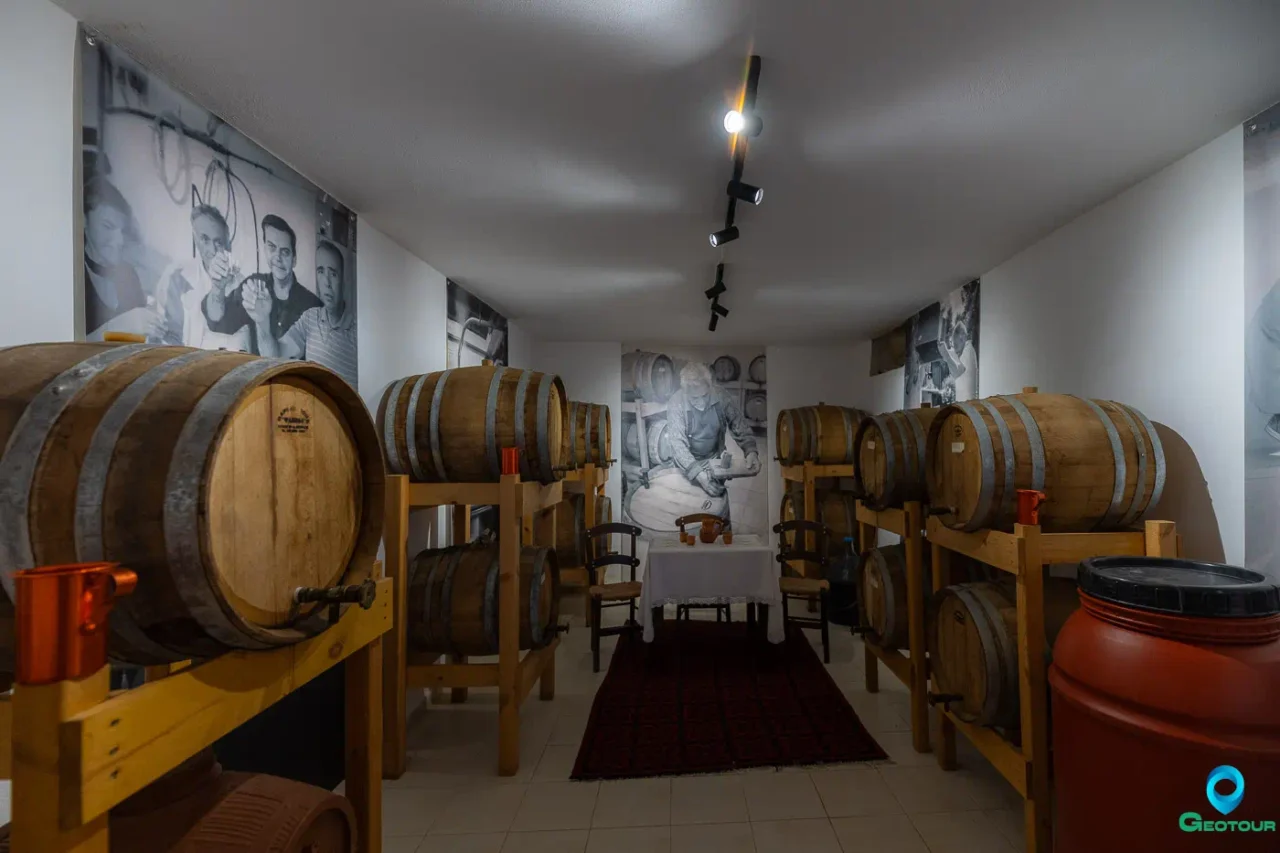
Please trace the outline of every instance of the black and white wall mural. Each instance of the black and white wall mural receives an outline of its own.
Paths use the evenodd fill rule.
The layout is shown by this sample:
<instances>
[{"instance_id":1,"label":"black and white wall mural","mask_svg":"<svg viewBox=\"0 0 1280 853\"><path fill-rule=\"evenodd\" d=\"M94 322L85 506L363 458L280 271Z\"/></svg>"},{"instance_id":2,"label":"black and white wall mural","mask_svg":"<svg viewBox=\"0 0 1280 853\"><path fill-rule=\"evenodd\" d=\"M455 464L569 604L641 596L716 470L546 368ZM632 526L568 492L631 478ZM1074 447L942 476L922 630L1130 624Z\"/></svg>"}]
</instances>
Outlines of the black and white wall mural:
<instances>
[{"instance_id":1,"label":"black and white wall mural","mask_svg":"<svg viewBox=\"0 0 1280 853\"><path fill-rule=\"evenodd\" d=\"M975 280L953 291L940 301L926 307L908 320L906 361L904 373L904 408L913 409L927 403L935 407L978 397L979 357L980 283Z\"/></svg>"}]
</instances>

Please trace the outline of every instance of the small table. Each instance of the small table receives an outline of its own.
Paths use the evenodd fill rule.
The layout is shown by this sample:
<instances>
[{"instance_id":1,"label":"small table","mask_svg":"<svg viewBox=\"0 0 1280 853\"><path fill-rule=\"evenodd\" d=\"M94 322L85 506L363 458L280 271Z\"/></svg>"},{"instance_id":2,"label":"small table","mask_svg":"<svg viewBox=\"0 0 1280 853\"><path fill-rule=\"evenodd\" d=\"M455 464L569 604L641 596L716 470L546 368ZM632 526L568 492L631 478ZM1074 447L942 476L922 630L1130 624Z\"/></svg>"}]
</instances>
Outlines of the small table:
<instances>
[{"instance_id":1,"label":"small table","mask_svg":"<svg viewBox=\"0 0 1280 853\"><path fill-rule=\"evenodd\" d=\"M726 545L721 538L709 545L698 541L693 547L681 543L677 537L658 537L650 542L640 602L640 610L644 642L652 642L654 638L654 611L669 603L692 604L744 602L765 606L768 642L781 643L785 636L779 583L780 568L769 545L756 535L735 535L732 544Z\"/></svg>"}]
</instances>

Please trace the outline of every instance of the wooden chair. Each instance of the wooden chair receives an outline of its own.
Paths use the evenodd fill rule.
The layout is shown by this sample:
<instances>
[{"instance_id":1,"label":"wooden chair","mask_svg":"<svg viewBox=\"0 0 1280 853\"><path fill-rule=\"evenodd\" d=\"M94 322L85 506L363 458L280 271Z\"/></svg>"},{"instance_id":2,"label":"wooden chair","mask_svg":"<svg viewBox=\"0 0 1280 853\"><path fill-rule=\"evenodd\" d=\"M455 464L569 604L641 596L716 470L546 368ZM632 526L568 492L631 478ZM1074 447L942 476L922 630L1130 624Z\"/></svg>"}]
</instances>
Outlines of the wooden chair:
<instances>
[{"instance_id":1,"label":"wooden chair","mask_svg":"<svg viewBox=\"0 0 1280 853\"><path fill-rule=\"evenodd\" d=\"M591 645L594 673L600 670L600 637L618 635L640 629L636 619L636 606L642 590L642 583L636 580L636 571L640 562L636 555L636 540L641 531L639 527L627 523L613 522L598 525L587 531L587 570L591 585L589 591L591 606ZM629 617L623 625L609 628L602 627L602 610L607 607L628 606ZM604 572L609 565L619 565L630 568L630 581L605 583ZM611 551L611 537L616 534L629 538L629 553Z\"/></svg>"},{"instance_id":2,"label":"wooden chair","mask_svg":"<svg viewBox=\"0 0 1280 853\"><path fill-rule=\"evenodd\" d=\"M689 619L691 610L699 610L714 609L716 613L716 621L720 623L722 614L725 622L731 622L730 604L693 604L678 604L676 610L676 620ZM686 525L698 524L700 529L702 522L718 522L728 530L728 519L713 514L705 513L693 513L676 519L676 523L682 534L697 536L697 534L687 534L685 530Z\"/></svg>"},{"instance_id":3,"label":"wooden chair","mask_svg":"<svg viewBox=\"0 0 1280 853\"><path fill-rule=\"evenodd\" d=\"M802 627L819 628L821 632L824 663L830 663L828 605L829 582L824 577L814 578L792 577L785 575L787 564L794 561L805 561L817 564L822 575L826 574L829 561L827 542L830 536L828 528L818 522L800 519L778 523L772 530L779 535L779 553L776 558L783 570L783 575L780 579L784 624L795 624ZM819 604L819 615L818 619L789 615L788 601L792 598L808 602L816 598ZM804 550L807 532L814 535L814 551ZM787 533L791 534L791 545L787 541Z\"/></svg>"}]
</instances>

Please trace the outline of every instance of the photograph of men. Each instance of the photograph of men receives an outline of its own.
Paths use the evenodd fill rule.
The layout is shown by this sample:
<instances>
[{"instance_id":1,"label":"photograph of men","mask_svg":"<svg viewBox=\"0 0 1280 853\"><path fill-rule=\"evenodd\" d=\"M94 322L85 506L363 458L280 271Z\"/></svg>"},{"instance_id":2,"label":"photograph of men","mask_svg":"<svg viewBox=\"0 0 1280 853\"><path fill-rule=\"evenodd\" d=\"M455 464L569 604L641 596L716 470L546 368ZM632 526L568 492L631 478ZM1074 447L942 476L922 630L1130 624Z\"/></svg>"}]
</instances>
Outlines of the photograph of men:
<instances>
[{"instance_id":1,"label":"photograph of men","mask_svg":"<svg viewBox=\"0 0 1280 853\"><path fill-rule=\"evenodd\" d=\"M261 221L264 259L271 272L249 275L239 286L228 292L230 279L224 279L222 286L212 288L203 300L203 312L210 330L222 334L234 334L248 327L251 353L262 355L279 355L279 339L288 331L306 310L323 306L321 300L299 283L295 275L297 240L295 232L281 217L269 213Z\"/></svg>"},{"instance_id":2,"label":"photograph of men","mask_svg":"<svg viewBox=\"0 0 1280 853\"><path fill-rule=\"evenodd\" d=\"M137 271L126 256L134 226L132 208L118 188L105 178L97 177L87 181L84 190L84 255L85 271L86 327L90 332L105 327L109 330L125 330L128 325L143 325L147 333L155 335L161 331L161 321L158 314L150 309Z\"/></svg>"},{"instance_id":3,"label":"photograph of men","mask_svg":"<svg viewBox=\"0 0 1280 853\"><path fill-rule=\"evenodd\" d=\"M245 327L230 335L220 334L210 330L202 309L203 300L213 290L233 287L240 277L240 270L231 257L230 229L222 213L213 205L199 204L191 210L190 219L195 256L171 265L161 276L155 292L165 294L166 332L164 342L199 348L249 352L250 345L249 330Z\"/></svg>"},{"instance_id":4,"label":"photograph of men","mask_svg":"<svg viewBox=\"0 0 1280 853\"><path fill-rule=\"evenodd\" d=\"M316 275L317 289L322 306L306 310L279 341L280 355L287 358L301 358L316 362L335 371L354 386L357 380L356 332L353 306L345 290L345 262L340 249L329 240L320 240L316 250Z\"/></svg>"},{"instance_id":5,"label":"photograph of men","mask_svg":"<svg viewBox=\"0 0 1280 853\"><path fill-rule=\"evenodd\" d=\"M938 406L977 398L979 365L979 312L980 282L975 280L953 291L941 301L928 306L908 320L908 348L904 376L904 402L906 408L915 408L925 403Z\"/></svg>"},{"instance_id":6,"label":"photograph of men","mask_svg":"<svg viewBox=\"0 0 1280 853\"><path fill-rule=\"evenodd\" d=\"M737 402L714 382L710 367L700 362L688 362L680 372L680 387L667 401L667 436L670 443L673 463L683 471L688 479L713 497L724 496L727 490L723 475L727 469L718 464L726 448L726 434L731 434L745 456L748 477L759 473L761 465L757 439L751 426L747 423Z\"/></svg>"}]
</instances>

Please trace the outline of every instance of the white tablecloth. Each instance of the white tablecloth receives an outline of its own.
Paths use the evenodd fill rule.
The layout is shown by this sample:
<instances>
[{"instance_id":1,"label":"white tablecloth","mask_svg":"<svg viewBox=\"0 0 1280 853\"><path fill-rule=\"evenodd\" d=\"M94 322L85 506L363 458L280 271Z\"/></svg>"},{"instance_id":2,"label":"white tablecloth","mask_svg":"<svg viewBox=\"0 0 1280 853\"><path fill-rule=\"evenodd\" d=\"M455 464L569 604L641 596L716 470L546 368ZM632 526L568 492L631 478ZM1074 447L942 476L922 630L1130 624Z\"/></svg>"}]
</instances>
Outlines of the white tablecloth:
<instances>
[{"instance_id":1,"label":"white tablecloth","mask_svg":"<svg viewBox=\"0 0 1280 853\"><path fill-rule=\"evenodd\" d=\"M694 546L683 545L676 536L656 538L650 543L640 602L640 612L644 642L652 642L654 635L652 608L667 604L747 602L768 605L767 638L772 643L781 643L785 636L779 583L780 567L770 546L756 535L735 535L732 544L726 545L721 539L710 545L698 541Z\"/></svg>"}]
</instances>

